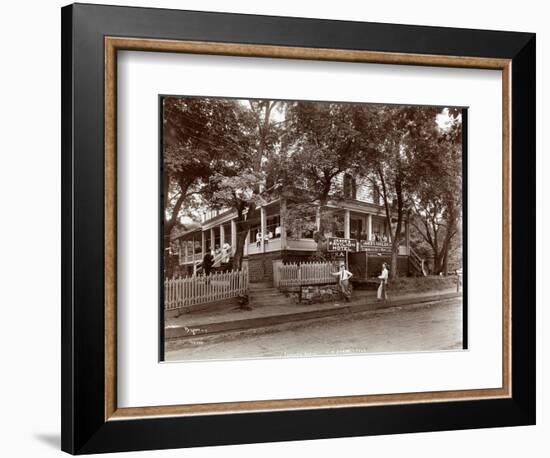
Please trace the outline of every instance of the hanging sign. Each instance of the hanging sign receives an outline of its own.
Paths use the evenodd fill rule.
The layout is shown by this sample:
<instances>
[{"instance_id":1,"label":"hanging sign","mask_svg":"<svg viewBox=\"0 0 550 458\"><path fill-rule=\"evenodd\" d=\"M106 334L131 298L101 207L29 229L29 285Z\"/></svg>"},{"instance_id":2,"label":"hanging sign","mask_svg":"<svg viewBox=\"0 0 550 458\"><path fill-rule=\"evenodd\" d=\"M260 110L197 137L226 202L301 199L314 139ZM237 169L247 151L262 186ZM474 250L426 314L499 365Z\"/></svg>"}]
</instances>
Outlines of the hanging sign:
<instances>
[{"instance_id":1,"label":"hanging sign","mask_svg":"<svg viewBox=\"0 0 550 458\"><path fill-rule=\"evenodd\" d=\"M357 252L357 239L338 238L330 237L328 240L328 246L327 250L330 252Z\"/></svg>"},{"instance_id":2,"label":"hanging sign","mask_svg":"<svg viewBox=\"0 0 550 458\"><path fill-rule=\"evenodd\" d=\"M368 253L391 253L392 249L392 245L390 242L376 241L371 241L361 240L359 243L359 251L365 251Z\"/></svg>"}]
</instances>

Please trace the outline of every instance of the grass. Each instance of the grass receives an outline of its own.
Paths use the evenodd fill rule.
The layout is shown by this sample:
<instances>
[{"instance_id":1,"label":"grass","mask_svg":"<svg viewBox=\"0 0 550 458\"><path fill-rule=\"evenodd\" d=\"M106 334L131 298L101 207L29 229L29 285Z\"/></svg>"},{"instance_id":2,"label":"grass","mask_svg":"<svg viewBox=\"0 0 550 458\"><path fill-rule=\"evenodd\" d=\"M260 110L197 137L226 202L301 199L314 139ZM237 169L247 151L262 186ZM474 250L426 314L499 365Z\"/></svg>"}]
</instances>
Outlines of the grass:
<instances>
[{"instance_id":1,"label":"grass","mask_svg":"<svg viewBox=\"0 0 550 458\"><path fill-rule=\"evenodd\" d=\"M389 283L389 289L394 292L415 291L422 291L445 290L451 288L456 288L457 276L451 276L445 277L443 276L429 276L425 277L399 277Z\"/></svg>"}]
</instances>

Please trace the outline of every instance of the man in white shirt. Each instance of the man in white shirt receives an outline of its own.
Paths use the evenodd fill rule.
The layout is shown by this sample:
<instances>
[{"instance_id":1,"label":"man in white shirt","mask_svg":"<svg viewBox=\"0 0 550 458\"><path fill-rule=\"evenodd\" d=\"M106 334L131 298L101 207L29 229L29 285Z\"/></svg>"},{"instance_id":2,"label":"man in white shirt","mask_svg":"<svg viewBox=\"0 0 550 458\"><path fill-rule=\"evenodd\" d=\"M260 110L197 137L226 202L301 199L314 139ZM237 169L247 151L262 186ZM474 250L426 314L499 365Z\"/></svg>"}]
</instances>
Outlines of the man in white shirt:
<instances>
[{"instance_id":1,"label":"man in white shirt","mask_svg":"<svg viewBox=\"0 0 550 458\"><path fill-rule=\"evenodd\" d=\"M342 262L340 265L340 270L337 272L331 274L337 276L338 276L338 280L341 292L345 300L348 302L351 300L351 288L349 283L349 279L354 275L346 269L345 263Z\"/></svg>"},{"instance_id":2,"label":"man in white shirt","mask_svg":"<svg viewBox=\"0 0 550 458\"><path fill-rule=\"evenodd\" d=\"M378 277L381 281L381 282L377 291L377 300L380 301L382 300L385 301L387 300L387 289L388 273L387 264L383 262L382 267L382 271L380 276Z\"/></svg>"}]
</instances>

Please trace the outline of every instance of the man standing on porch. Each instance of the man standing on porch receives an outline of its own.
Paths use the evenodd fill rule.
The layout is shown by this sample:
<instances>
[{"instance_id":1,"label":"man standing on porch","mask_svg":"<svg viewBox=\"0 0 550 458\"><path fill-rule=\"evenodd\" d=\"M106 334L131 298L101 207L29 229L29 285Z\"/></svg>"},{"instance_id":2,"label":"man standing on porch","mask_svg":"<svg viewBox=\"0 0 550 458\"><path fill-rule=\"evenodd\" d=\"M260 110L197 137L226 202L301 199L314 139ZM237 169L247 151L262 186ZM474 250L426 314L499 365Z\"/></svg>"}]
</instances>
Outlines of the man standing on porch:
<instances>
[{"instance_id":1,"label":"man standing on porch","mask_svg":"<svg viewBox=\"0 0 550 458\"><path fill-rule=\"evenodd\" d=\"M348 303L351 299L351 291L349 279L354 275L346 269L345 263L340 263L340 270L337 272L331 274L337 276L338 276L339 285L344 298Z\"/></svg>"}]
</instances>

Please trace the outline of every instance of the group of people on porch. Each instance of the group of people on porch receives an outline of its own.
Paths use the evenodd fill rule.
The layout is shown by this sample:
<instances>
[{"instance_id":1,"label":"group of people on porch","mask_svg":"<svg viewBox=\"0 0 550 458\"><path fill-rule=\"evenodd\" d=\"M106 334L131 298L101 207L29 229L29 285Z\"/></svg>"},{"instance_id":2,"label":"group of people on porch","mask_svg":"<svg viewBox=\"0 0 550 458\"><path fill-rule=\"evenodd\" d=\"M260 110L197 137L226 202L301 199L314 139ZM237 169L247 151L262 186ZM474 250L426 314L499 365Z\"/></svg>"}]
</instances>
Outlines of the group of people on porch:
<instances>
[{"instance_id":1,"label":"group of people on porch","mask_svg":"<svg viewBox=\"0 0 550 458\"><path fill-rule=\"evenodd\" d=\"M281 236L281 227L282 226L278 225L274 228L275 234L268 228L264 235L259 229L256 233L256 245L258 248L262 245L261 244L263 238L264 244L268 244L271 239L276 238L280 238Z\"/></svg>"}]
</instances>

